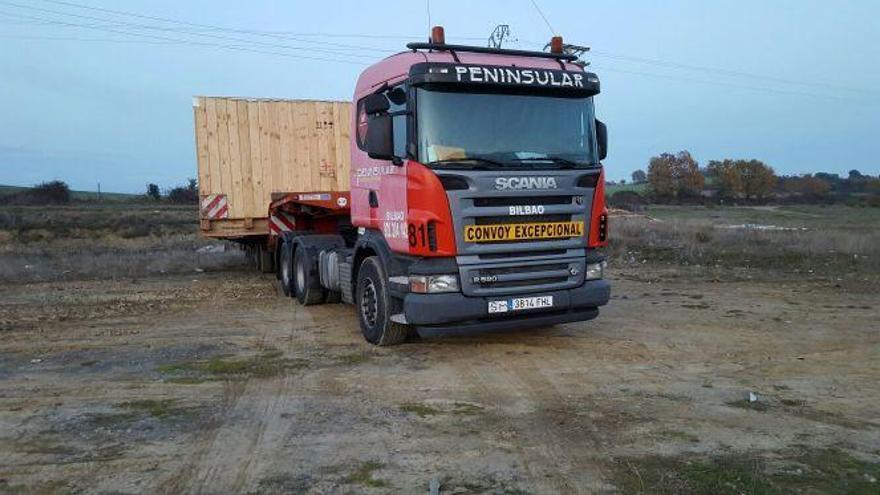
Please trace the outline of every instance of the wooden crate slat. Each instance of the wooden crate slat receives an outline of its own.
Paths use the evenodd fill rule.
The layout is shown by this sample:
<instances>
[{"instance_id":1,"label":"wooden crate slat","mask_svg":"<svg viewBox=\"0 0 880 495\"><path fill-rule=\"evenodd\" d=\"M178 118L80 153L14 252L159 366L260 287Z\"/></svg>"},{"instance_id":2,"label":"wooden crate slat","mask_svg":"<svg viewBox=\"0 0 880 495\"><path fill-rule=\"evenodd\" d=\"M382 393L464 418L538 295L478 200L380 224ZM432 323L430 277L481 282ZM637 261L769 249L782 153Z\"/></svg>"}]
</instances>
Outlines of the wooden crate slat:
<instances>
[{"instance_id":1,"label":"wooden crate slat","mask_svg":"<svg viewBox=\"0 0 880 495\"><path fill-rule=\"evenodd\" d=\"M265 222L238 222L244 218L265 219L272 192L329 191L348 190L350 178L350 131L351 103L304 100L276 100L210 97L195 97L194 102L194 120L200 194L225 194L230 205L230 218L218 222L235 221L235 229L229 230L219 225L212 227L212 237L228 231L241 235L242 225L254 224L252 235L264 234Z\"/></svg>"}]
</instances>

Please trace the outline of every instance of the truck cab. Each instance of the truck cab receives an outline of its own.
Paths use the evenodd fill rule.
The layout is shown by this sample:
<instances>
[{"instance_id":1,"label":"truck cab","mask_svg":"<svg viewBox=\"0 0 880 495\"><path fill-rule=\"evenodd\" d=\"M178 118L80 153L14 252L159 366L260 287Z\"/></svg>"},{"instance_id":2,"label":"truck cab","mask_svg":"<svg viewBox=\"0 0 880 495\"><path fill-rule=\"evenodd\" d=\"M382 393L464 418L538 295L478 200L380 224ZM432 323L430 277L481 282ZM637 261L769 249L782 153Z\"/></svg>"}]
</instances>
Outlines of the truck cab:
<instances>
[{"instance_id":1,"label":"truck cab","mask_svg":"<svg viewBox=\"0 0 880 495\"><path fill-rule=\"evenodd\" d=\"M607 148L605 126L595 118L594 98L599 92L599 79L558 48L558 39L549 53L447 45L435 29L431 43L409 43L409 50L389 57L364 70L356 84L352 112L350 220L357 234L343 254L342 297L356 304L364 337L374 344L397 343L414 329L424 334L539 326L593 319L610 297L610 285L603 279L604 259L600 251L607 241L607 211L604 204L602 160Z\"/></svg>"}]
</instances>

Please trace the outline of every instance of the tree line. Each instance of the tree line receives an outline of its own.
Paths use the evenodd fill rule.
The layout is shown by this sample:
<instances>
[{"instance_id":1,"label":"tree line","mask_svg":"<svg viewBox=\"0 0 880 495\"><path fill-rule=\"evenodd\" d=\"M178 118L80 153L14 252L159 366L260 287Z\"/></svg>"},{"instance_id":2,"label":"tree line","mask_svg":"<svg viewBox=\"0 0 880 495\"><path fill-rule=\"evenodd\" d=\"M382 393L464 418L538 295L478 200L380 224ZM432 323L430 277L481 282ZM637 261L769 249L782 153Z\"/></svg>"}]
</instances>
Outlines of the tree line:
<instances>
[{"instance_id":1,"label":"tree line","mask_svg":"<svg viewBox=\"0 0 880 495\"><path fill-rule=\"evenodd\" d=\"M64 205L75 202L88 202L99 201L103 198L100 193L73 193L66 182L59 180L54 180L37 184L32 187L8 194L0 195L0 205L21 205L25 206L56 205ZM128 201L163 201L176 204L197 204L199 199L198 190L198 184L196 179L188 179L187 184L172 187L163 192L158 185L153 183L147 184L146 191L143 196L133 194L129 196L122 196Z\"/></svg>"},{"instance_id":2,"label":"tree line","mask_svg":"<svg viewBox=\"0 0 880 495\"><path fill-rule=\"evenodd\" d=\"M734 159L710 160L702 168L688 151L680 151L676 153L663 153L650 159L647 170L636 170L631 177L634 184L646 184L646 193L649 199L656 202L705 202L709 201L757 203L771 201L814 202L839 202L880 206L880 178L863 174L857 170L851 170L846 177L824 172L791 176L778 176L772 167L758 159Z\"/></svg>"},{"instance_id":3,"label":"tree line","mask_svg":"<svg viewBox=\"0 0 880 495\"><path fill-rule=\"evenodd\" d=\"M157 184L153 183L147 184L145 196L154 201L161 201L163 198L172 203L183 204L197 204L199 199L198 188L198 179L190 178L185 185L177 186L171 188L166 191L164 195Z\"/></svg>"}]
</instances>

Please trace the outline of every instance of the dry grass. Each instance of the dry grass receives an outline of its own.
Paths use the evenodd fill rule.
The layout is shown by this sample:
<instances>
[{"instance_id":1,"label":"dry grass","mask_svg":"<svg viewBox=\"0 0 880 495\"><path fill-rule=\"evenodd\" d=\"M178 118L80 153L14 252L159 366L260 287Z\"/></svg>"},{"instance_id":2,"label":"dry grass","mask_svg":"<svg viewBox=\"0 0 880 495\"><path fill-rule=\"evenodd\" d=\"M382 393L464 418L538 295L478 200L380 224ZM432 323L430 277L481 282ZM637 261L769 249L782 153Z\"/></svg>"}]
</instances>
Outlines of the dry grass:
<instances>
[{"instance_id":1,"label":"dry grass","mask_svg":"<svg viewBox=\"0 0 880 495\"><path fill-rule=\"evenodd\" d=\"M219 269L243 264L243 255L235 247L201 239L198 234L197 208L187 206L125 204L102 204L55 207L0 207L0 281L27 282L66 279L137 277L160 273L177 273ZM207 252L202 248L217 244L217 248Z\"/></svg>"},{"instance_id":2,"label":"dry grass","mask_svg":"<svg viewBox=\"0 0 880 495\"><path fill-rule=\"evenodd\" d=\"M840 207L746 208L652 207L646 214L612 218L609 253L614 260L630 263L652 262L725 268L756 268L773 272L812 273L829 275L855 273L876 277L880 274L880 232L876 227L880 217L875 209ZM769 225L792 230L768 230L754 227Z\"/></svg>"},{"instance_id":3,"label":"dry grass","mask_svg":"<svg viewBox=\"0 0 880 495\"><path fill-rule=\"evenodd\" d=\"M750 269L755 277L774 276L780 272L831 276L850 275L880 281L880 208L801 206L769 207L700 207L650 206L643 216L612 216L610 255L612 262L633 264L652 263L706 267L717 269ZM245 263L242 254L230 244L225 251L204 252L199 249L216 243L199 238L196 207L186 206L124 204L99 204L56 207L0 207L0 281L22 282L64 279L134 277L160 273L176 273L227 268ZM751 228L729 228L745 224L772 225L798 230L762 230Z\"/></svg>"}]
</instances>

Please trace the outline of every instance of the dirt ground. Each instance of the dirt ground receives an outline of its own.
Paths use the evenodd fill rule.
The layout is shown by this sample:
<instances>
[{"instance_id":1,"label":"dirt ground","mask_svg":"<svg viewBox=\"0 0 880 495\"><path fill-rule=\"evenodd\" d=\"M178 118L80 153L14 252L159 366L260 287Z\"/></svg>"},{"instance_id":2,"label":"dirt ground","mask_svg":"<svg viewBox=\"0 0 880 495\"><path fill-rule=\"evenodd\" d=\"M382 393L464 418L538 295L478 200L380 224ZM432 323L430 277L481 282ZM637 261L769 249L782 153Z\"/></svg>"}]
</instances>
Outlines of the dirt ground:
<instances>
[{"instance_id":1,"label":"dirt ground","mask_svg":"<svg viewBox=\"0 0 880 495\"><path fill-rule=\"evenodd\" d=\"M360 336L353 308L342 304L304 308L276 294L274 278L241 269L118 280L6 284L0 287L0 493L427 493L433 479L444 493L736 492L880 492L880 304L875 289L810 279L720 281L705 273L650 265L612 268L614 298L595 321L520 332L423 339L392 348L371 348Z\"/></svg>"}]
</instances>

